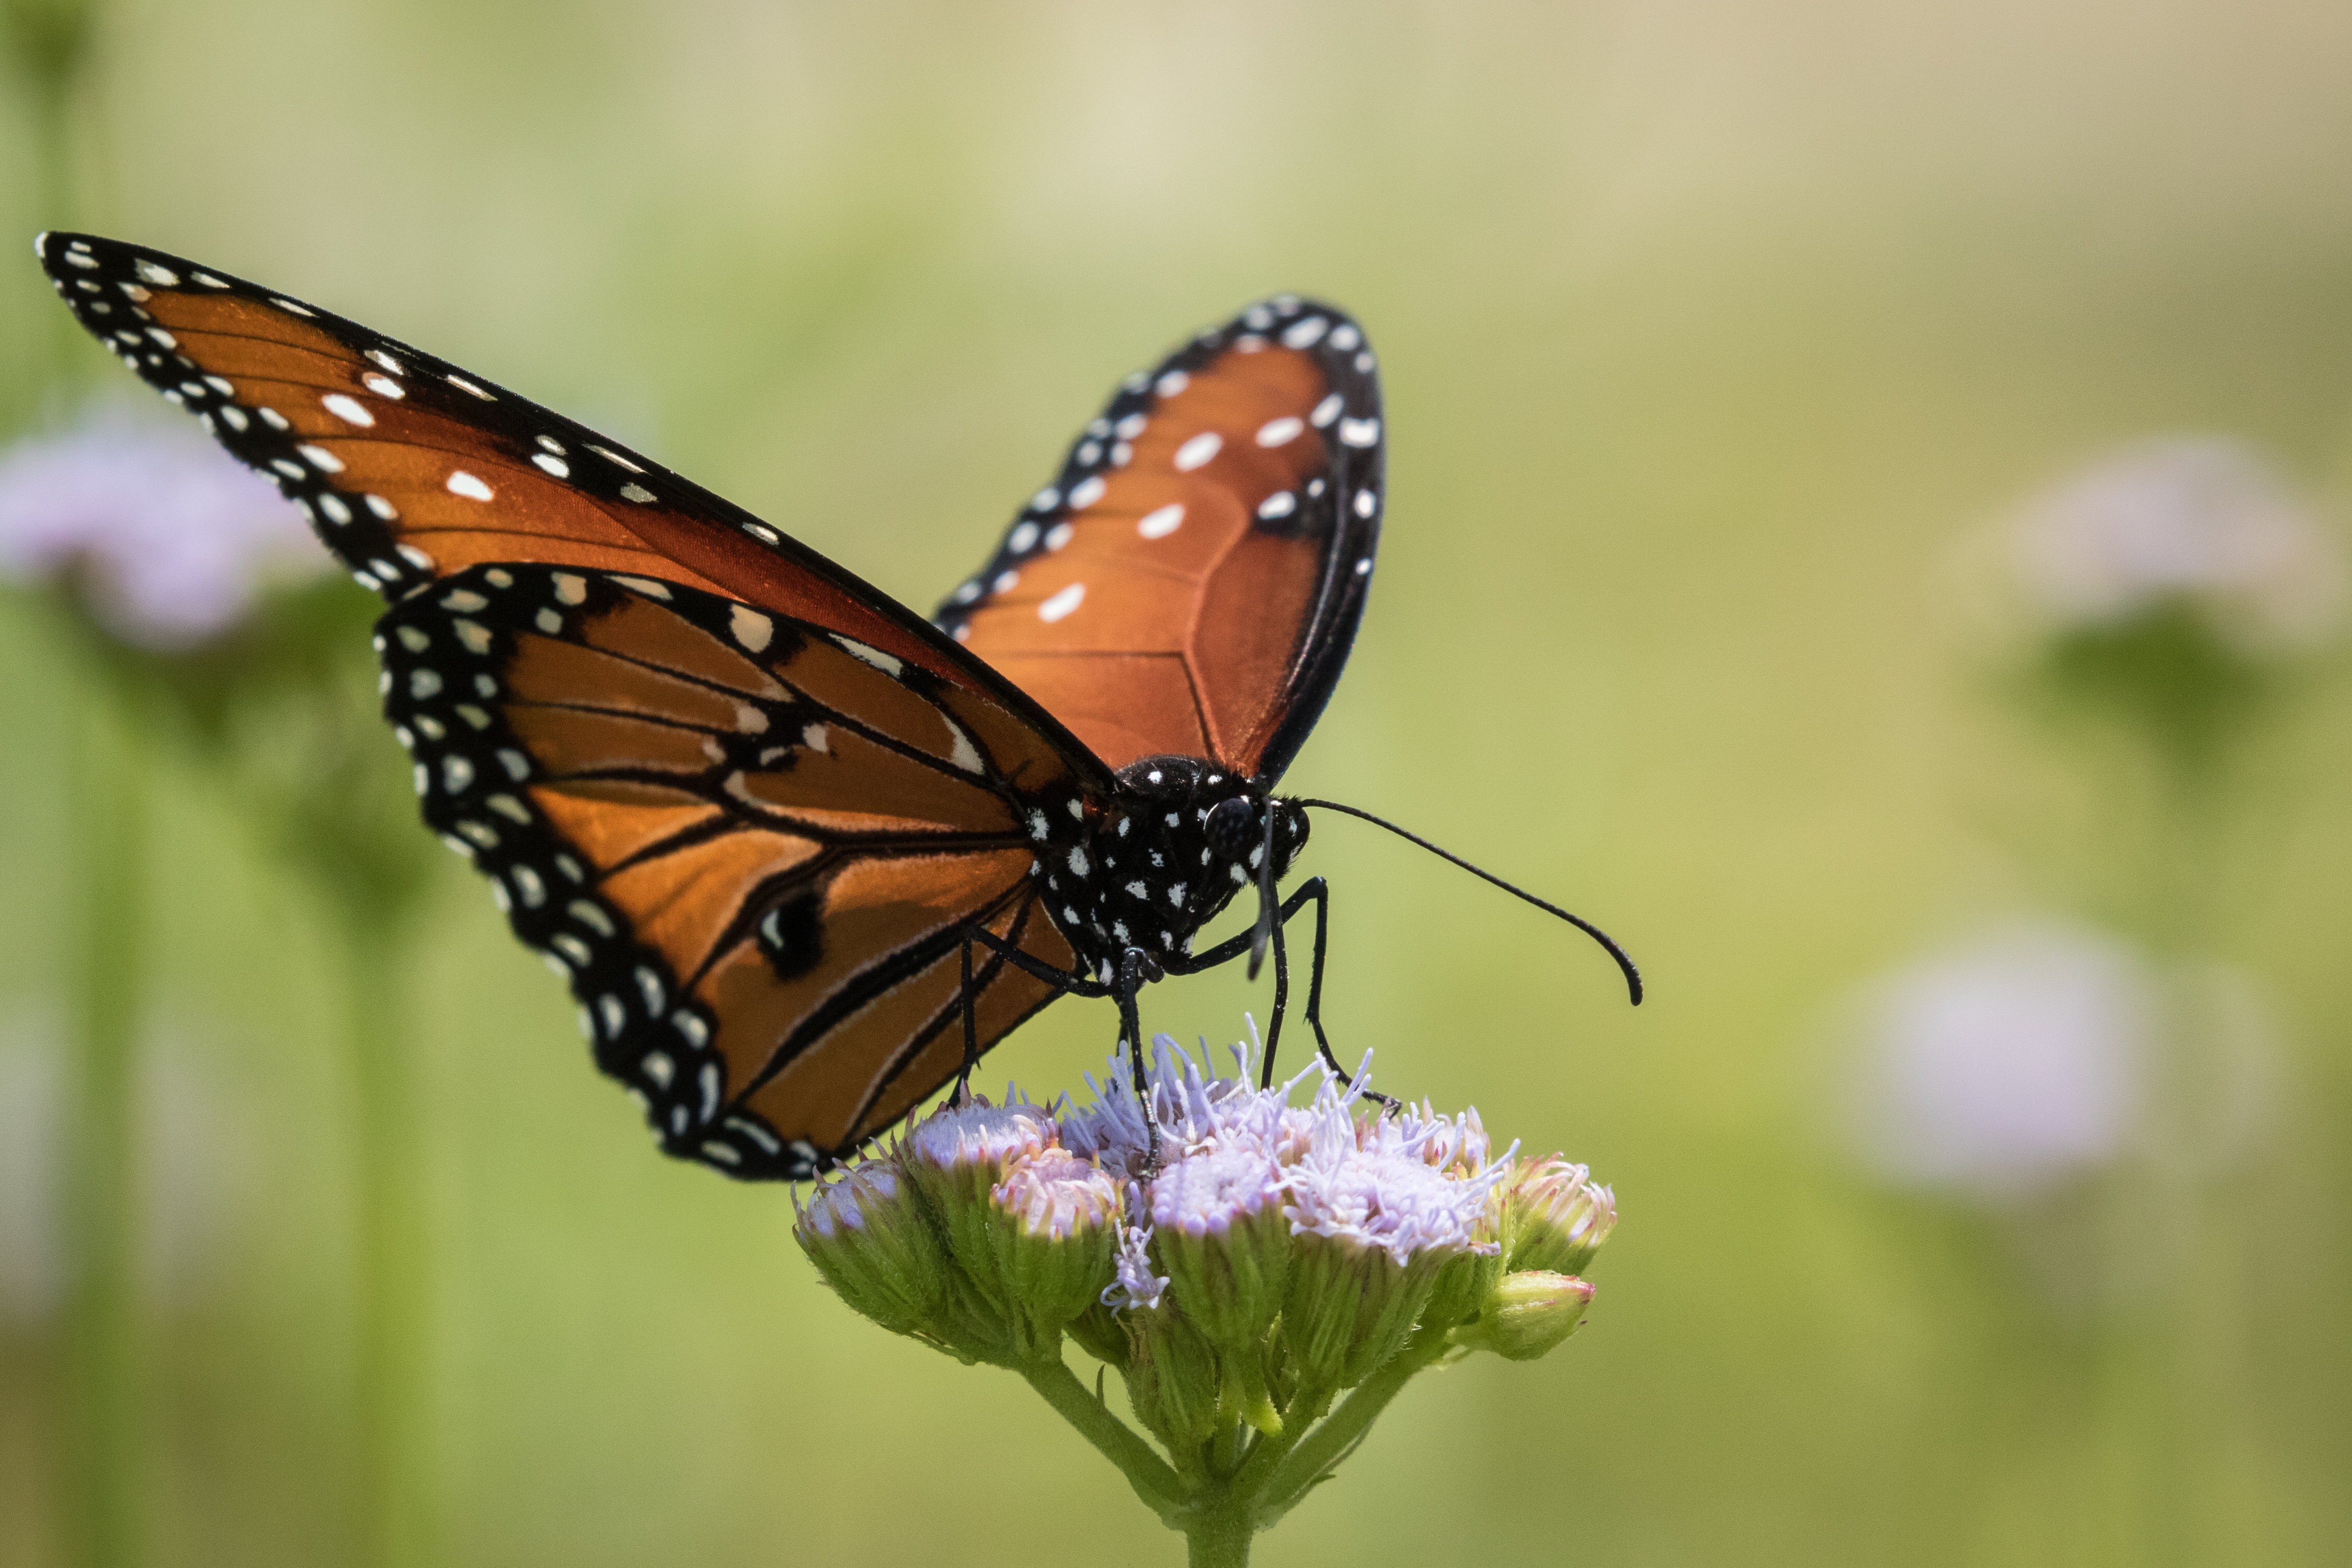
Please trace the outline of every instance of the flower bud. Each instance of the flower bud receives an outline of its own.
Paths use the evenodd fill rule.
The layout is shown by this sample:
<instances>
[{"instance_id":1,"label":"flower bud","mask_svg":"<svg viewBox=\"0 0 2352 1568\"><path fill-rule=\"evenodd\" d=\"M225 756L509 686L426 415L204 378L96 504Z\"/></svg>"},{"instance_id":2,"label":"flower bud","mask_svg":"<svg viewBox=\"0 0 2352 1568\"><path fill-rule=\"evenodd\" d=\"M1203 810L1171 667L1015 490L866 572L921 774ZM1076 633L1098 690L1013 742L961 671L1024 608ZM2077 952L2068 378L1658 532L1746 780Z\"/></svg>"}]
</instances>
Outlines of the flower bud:
<instances>
[{"instance_id":1,"label":"flower bud","mask_svg":"<svg viewBox=\"0 0 2352 1568\"><path fill-rule=\"evenodd\" d=\"M1295 1237L1284 1312L1285 1346L1304 1387L1326 1391L1354 1386L1389 1360L1404 1344L1435 1285L1441 1265L1453 1256L1424 1255L1401 1264L1386 1250L1344 1237L1307 1233Z\"/></svg>"},{"instance_id":2,"label":"flower bud","mask_svg":"<svg viewBox=\"0 0 2352 1568\"><path fill-rule=\"evenodd\" d=\"M1479 1320L1454 1331L1452 1342L1463 1350L1488 1350L1512 1361L1531 1361L1544 1355L1570 1336L1581 1324L1584 1311L1595 1292L1592 1284L1551 1271L1518 1271L1505 1276L1489 1298Z\"/></svg>"},{"instance_id":3,"label":"flower bud","mask_svg":"<svg viewBox=\"0 0 2352 1568\"><path fill-rule=\"evenodd\" d=\"M982 1097L961 1106L943 1106L914 1127L899 1154L903 1169L938 1219L950 1252L985 1300L1002 1313L1010 1301L992 1236L1002 1220L992 1196L1013 1161L1056 1146L1055 1124L1041 1108L1020 1102L992 1107Z\"/></svg>"},{"instance_id":4,"label":"flower bud","mask_svg":"<svg viewBox=\"0 0 2352 1568\"><path fill-rule=\"evenodd\" d=\"M1002 1290L1013 1324L1015 1352L1026 1362L1057 1353L1063 1330L1093 1305L1112 1279L1120 1211L1119 1189L1098 1165L1052 1147L1013 1161L989 1196L993 1218L987 1229L993 1284Z\"/></svg>"},{"instance_id":5,"label":"flower bud","mask_svg":"<svg viewBox=\"0 0 2352 1568\"><path fill-rule=\"evenodd\" d=\"M1502 1226L1510 1272L1538 1271L1569 1275L1580 1274L1613 1228L1617 1219L1612 1190L1590 1181L1588 1168L1556 1154L1525 1167L1507 1192Z\"/></svg>"},{"instance_id":6,"label":"flower bud","mask_svg":"<svg viewBox=\"0 0 2352 1568\"><path fill-rule=\"evenodd\" d=\"M1266 1336L1282 1307L1290 1250L1287 1222L1281 1214L1282 1170L1273 1158L1255 1149L1239 1144L1212 1148L1173 1162L1153 1181L1150 1196L1154 1254L1169 1278L1171 1299L1216 1351L1226 1406L1264 1432L1279 1432L1282 1423L1266 1389L1264 1367Z\"/></svg>"},{"instance_id":7,"label":"flower bud","mask_svg":"<svg viewBox=\"0 0 2352 1568\"><path fill-rule=\"evenodd\" d=\"M895 1159L867 1161L850 1168L840 1179L819 1186L795 1220L793 1237L830 1286L856 1311L893 1332L923 1336L930 1333L952 1288L951 1267L937 1235L904 1182Z\"/></svg>"},{"instance_id":8,"label":"flower bud","mask_svg":"<svg viewBox=\"0 0 2352 1568\"><path fill-rule=\"evenodd\" d=\"M1133 1308L1121 1316L1130 1348L1122 1373L1136 1416L1176 1456L1197 1450L1216 1431L1223 1392L1218 1354L1200 1330L1170 1304L1153 1308Z\"/></svg>"}]
</instances>

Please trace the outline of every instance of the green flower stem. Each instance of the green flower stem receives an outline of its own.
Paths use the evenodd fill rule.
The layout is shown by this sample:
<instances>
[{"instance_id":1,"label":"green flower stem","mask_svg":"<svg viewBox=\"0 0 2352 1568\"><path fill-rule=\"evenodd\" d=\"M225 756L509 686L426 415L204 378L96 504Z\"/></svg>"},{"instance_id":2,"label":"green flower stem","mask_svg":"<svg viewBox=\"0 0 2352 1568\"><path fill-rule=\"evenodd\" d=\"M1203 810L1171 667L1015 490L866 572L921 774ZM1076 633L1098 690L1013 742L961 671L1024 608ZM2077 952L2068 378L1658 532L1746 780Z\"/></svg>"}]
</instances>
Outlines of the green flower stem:
<instances>
[{"instance_id":1,"label":"green flower stem","mask_svg":"<svg viewBox=\"0 0 2352 1568\"><path fill-rule=\"evenodd\" d=\"M1219 1494L1205 1505L1188 1513L1183 1528L1187 1538L1189 1568L1237 1568L1248 1563L1251 1544L1258 1524L1255 1510L1247 1496L1228 1489L1219 1489Z\"/></svg>"},{"instance_id":2,"label":"green flower stem","mask_svg":"<svg viewBox=\"0 0 2352 1568\"><path fill-rule=\"evenodd\" d=\"M92 667L74 739L70 860L79 892L71 934L71 1059L66 1172L70 1287L66 1325L68 1441L63 1467L68 1562L76 1568L116 1568L137 1561L140 1551L142 1409L135 1285L136 1221L135 1051L145 952L142 904L147 805L141 750L111 685Z\"/></svg>"},{"instance_id":3,"label":"green flower stem","mask_svg":"<svg viewBox=\"0 0 2352 1568\"><path fill-rule=\"evenodd\" d=\"M433 1559L429 1421L429 1245L425 1209L426 1165L421 1135L415 1055L403 1026L400 927L345 914L339 922L350 1036L357 1078L359 1251L357 1389L363 1539L361 1561L371 1568L413 1568Z\"/></svg>"},{"instance_id":4,"label":"green flower stem","mask_svg":"<svg viewBox=\"0 0 2352 1568\"><path fill-rule=\"evenodd\" d=\"M1144 1440L1109 1411L1107 1405L1081 1383L1056 1353L1049 1360L1034 1361L1019 1369L1031 1386L1121 1472L1145 1505L1171 1521L1187 1504L1187 1489L1174 1470Z\"/></svg>"},{"instance_id":5,"label":"green flower stem","mask_svg":"<svg viewBox=\"0 0 2352 1568\"><path fill-rule=\"evenodd\" d=\"M1386 1364L1359 1385L1328 1417L1300 1439L1276 1465L1260 1490L1256 1510L1258 1529L1271 1526L1293 1507L1361 1441L1374 1420L1411 1378L1429 1365L1445 1348L1444 1331L1423 1330Z\"/></svg>"}]
</instances>

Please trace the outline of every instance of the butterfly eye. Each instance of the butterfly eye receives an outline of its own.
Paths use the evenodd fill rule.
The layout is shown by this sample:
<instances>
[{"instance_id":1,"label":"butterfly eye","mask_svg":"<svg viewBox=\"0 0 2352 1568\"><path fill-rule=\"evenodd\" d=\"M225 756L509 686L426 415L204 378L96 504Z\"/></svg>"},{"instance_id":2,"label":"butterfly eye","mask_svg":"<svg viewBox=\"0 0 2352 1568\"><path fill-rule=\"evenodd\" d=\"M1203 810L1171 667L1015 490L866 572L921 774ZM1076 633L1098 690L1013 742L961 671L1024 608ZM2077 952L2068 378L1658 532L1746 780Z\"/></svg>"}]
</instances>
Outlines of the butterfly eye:
<instances>
[{"instance_id":1,"label":"butterfly eye","mask_svg":"<svg viewBox=\"0 0 2352 1568\"><path fill-rule=\"evenodd\" d=\"M1245 797L1236 796L1222 802L1210 811L1203 828L1209 846L1218 856L1237 860L1247 851L1254 837L1254 814L1250 801Z\"/></svg>"}]
</instances>

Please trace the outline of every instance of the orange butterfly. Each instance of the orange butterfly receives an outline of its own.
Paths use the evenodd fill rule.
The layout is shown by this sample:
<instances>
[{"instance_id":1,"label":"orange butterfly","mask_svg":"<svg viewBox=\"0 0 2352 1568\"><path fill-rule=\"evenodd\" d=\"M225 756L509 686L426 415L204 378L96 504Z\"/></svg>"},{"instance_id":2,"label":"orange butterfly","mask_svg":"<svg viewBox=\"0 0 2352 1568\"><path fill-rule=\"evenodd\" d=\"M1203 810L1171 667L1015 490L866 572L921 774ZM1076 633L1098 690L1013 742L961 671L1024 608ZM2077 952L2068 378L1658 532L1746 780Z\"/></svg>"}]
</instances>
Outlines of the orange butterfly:
<instances>
[{"instance_id":1,"label":"orange butterfly","mask_svg":"<svg viewBox=\"0 0 2352 1568\"><path fill-rule=\"evenodd\" d=\"M1125 384L976 574L929 621L780 531L627 448L454 365L295 300L172 256L79 234L44 234L37 253L81 323L245 463L275 478L357 580L392 602L379 626L387 717L412 754L425 820L488 878L518 935L566 974L589 1022L598 1065L638 1095L667 1151L746 1178L800 1179L849 1155L1058 994L1113 995L1133 1044L1141 984L1273 948L1277 990L1268 1062L1288 994L1284 924L1311 901L1317 934L1306 1016L1318 1035L1328 889L1318 877L1277 904L1274 890L1307 836L1304 804L1271 795L1336 683L1364 606L1382 505L1381 406L1375 361L1358 325L1336 309L1287 296L1252 307ZM1260 889L1258 929L1195 952L1194 935L1246 885Z\"/></svg>"}]
</instances>

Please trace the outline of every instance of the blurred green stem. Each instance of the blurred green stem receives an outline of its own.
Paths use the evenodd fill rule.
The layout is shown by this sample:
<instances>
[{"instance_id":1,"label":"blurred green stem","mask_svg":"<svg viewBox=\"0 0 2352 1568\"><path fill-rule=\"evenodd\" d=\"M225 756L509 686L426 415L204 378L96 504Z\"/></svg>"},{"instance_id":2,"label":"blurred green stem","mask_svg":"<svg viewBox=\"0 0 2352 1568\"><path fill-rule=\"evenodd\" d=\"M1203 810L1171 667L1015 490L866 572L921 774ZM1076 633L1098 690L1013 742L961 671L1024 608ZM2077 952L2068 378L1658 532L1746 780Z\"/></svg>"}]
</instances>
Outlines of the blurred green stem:
<instances>
[{"instance_id":1,"label":"blurred green stem","mask_svg":"<svg viewBox=\"0 0 2352 1568\"><path fill-rule=\"evenodd\" d=\"M72 1058L67 1132L67 1208L70 1280L67 1323L68 1439L64 1463L68 1561L79 1568L119 1568L138 1559L142 1421L135 1286L137 1201L135 1052L145 952L142 901L147 802L139 740L101 667L85 665L89 672L75 718L68 860L78 887L71 936Z\"/></svg>"},{"instance_id":2,"label":"blurred green stem","mask_svg":"<svg viewBox=\"0 0 2352 1568\"><path fill-rule=\"evenodd\" d=\"M406 1036L401 982L406 955L403 925L346 908L338 921L351 1047L356 1072L358 1146L358 1403L364 1563L370 1568L417 1568L433 1558L428 1384L429 1253L425 1209L426 1176L415 1057Z\"/></svg>"}]
</instances>

